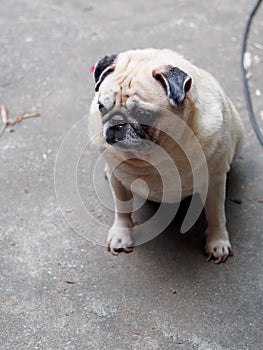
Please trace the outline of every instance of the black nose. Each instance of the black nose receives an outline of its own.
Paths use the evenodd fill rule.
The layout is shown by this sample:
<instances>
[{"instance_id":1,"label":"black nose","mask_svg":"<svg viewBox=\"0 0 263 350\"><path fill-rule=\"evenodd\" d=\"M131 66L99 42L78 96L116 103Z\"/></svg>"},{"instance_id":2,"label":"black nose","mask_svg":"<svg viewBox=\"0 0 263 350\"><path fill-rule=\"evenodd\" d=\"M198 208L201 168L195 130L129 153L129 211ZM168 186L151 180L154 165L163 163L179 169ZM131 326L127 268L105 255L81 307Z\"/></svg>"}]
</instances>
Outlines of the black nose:
<instances>
[{"instance_id":1,"label":"black nose","mask_svg":"<svg viewBox=\"0 0 263 350\"><path fill-rule=\"evenodd\" d=\"M119 141L123 140L125 132L126 126L126 124L119 124L112 126L107 129L105 137L107 143L111 144L111 145Z\"/></svg>"},{"instance_id":2,"label":"black nose","mask_svg":"<svg viewBox=\"0 0 263 350\"><path fill-rule=\"evenodd\" d=\"M107 130L106 132L105 139L109 144L113 144L119 141L123 140L125 133L127 122L126 118L123 114L119 113L112 116L110 121L111 125Z\"/></svg>"}]
</instances>

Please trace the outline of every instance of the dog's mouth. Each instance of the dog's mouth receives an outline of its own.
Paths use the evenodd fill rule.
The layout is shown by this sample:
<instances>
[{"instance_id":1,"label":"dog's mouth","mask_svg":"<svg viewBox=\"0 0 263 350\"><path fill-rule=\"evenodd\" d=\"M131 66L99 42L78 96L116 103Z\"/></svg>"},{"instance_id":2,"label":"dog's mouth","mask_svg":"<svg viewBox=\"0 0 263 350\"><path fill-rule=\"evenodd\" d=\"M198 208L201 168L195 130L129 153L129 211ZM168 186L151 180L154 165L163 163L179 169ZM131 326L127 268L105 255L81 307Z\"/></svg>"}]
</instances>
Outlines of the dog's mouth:
<instances>
[{"instance_id":1,"label":"dog's mouth","mask_svg":"<svg viewBox=\"0 0 263 350\"><path fill-rule=\"evenodd\" d=\"M110 113L103 116L103 134L104 138L108 144L113 145L121 149L146 153L151 151L154 142L155 126L159 116L159 112L148 109L143 109L136 105L128 110L121 110Z\"/></svg>"},{"instance_id":2,"label":"dog's mouth","mask_svg":"<svg viewBox=\"0 0 263 350\"><path fill-rule=\"evenodd\" d=\"M135 123L123 123L107 126L105 124L104 131L104 137L107 143L118 147L122 149L130 150L145 151L149 150L152 142L153 142L151 135L150 129L151 127L147 125Z\"/></svg>"}]
</instances>

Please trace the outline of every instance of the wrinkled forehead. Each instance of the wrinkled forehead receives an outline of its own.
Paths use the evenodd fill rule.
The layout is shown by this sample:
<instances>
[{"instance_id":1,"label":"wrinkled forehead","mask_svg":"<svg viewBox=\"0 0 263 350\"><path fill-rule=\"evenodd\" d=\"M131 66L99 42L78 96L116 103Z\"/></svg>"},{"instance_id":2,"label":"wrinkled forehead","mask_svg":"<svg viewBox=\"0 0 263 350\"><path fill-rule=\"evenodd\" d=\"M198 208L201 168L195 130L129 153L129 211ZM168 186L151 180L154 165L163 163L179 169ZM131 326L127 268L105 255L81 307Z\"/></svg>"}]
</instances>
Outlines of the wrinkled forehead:
<instances>
[{"instance_id":1,"label":"wrinkled forehead","mask_svg":"<svg viewBox=\"0 0 263 350\"><path fill-rule=\"evenodd\" d=\"M123 53L118 56L114 70L102 83L98 95L98 99L102 101L104 105L110 103L113 101L117 104L124 104L145 103L149 102L149 99L154 101L155 97L159 95L159 86L153 78L151 74L152 70L150 66L146 64L145 60L136 57L132 57L125 53Z\"/></svg>"},{"instance_id":2,"label":"wrinkled forehead","mask_svg":"<svg viewBox=\"0 0 263 350\"><path fill-rule=\"evenodd\" d=\"M111 92L99 94L98 101L103 104L105 108L109 111L115 108L118 109L127 110L131 112L134 111L134 108L140 107L144 109L153 109L153 104L145 98L141 97L140 94L135 93L128 96L123 95L120 93L115 93L111 91Z\"/></svg>"}]
</instances>

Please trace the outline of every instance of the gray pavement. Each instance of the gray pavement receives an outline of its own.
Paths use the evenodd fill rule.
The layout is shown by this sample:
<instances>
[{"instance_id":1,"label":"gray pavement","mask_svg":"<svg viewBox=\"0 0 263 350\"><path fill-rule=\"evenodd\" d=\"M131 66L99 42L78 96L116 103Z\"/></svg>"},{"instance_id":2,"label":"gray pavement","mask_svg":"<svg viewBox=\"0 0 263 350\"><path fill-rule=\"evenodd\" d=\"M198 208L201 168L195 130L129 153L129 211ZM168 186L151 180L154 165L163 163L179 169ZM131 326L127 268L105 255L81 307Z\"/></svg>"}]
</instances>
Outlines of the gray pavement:
<instances>
[{"instance_id":1,"label":"gray pavement","mask_svg":"<svg viewBox=\"0 0 263 350\"><path fill-rule=\"evenodd\" d=\"M12 117L24 112L41 111L41 117L24 121L7 130L0 138L0 252L0 349L190 349L213 350L242 349L262 349L262 269L263 151L257 140L249 123L242 91L239 62L241 34L252 2L237 0L232 2L225 0L199 1L190 0L140 1L67 1L0 0L0 102L7 106ZM101 56L132 48L144 47L173 48L182 53L193 62L214 74L231 97L242 117L246 132L244 148L229 177L227 205L228 226L236 255L225 264L217 265L207 262L202 252L204 221L203 215L190 232L183 235L179 233L180 223L186 210L184 203L174 221L159 237L135 248L133 253L113 257L100 245L88 241L85 236L76 233L78 222L74 222L75 204L70 190L65 188L65 207L62 214L56 199L54 184L54 167L60 144L71 127L86 115L93 95L93 81L88 69ZM250 86L256 115L263 109L263 49L263 8L261 8L254 23L248 48L252 55ZM99 204L85 176L81 176L80 186L88 204L93 203L93 212L98 221L86 216L82 223L92 235L101 237L100 221L112 222L113 215ZM75 148L86 137L84 132L77 134L68 155L69 161ZM84 157L95 157L95 153L89 152ZM64 216L70 221L73 228L65 221ZM101 180L106 189L107 184Z\"/></svg>"}]
</instances>

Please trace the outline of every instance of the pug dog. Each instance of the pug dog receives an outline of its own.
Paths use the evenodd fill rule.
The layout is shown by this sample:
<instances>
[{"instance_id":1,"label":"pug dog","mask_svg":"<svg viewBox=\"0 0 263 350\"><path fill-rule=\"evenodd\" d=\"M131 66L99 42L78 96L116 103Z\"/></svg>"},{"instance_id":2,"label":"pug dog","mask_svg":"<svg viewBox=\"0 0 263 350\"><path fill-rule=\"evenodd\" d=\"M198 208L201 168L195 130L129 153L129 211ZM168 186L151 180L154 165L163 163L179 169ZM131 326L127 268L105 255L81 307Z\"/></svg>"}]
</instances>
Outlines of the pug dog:
<instances>
[{"instance_id":1,"label":"pug dog","mask_svg":"<svg viewBox=\"0 0 263 350\"><path fill-rule=\"evenodd\" d=\"M127 51L116 55L106 56L97 62L94 68L95 89L96 93L90 108L89 125L89 133L91 137L95 136L94 141L106 160L105 170L114 197L115 213L114 222L108 233L107 247L114 255L121 251L130 252L133 248L134 242L132 234L134 224L131 216L133 193L157 202L176 202L196 192L202 193L206 189L204 204L207 226L205 233L206 240L205 249L208 259L222 264L233 252L226 226L225 201L226 178L231 165L241 146L243 127L239 116L234 106L214 77L204 70L197 67L173 50L144 49ZM193 186L193 170L207 166L208 176L200 176L198 186ZM140 185L131 187L135 179L141 179L146 186ZM180 182L172 170L173 166L177 166ZM162 179L154 164L158 164L162 171ZM160 147L169 157L164 159ZM191 153L191 165L187 153ZM166 181L165 192L162 185ZM194 140L198 140L198 146Z\"/></svg>"}]
</instances>

